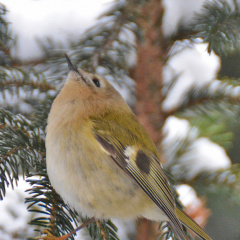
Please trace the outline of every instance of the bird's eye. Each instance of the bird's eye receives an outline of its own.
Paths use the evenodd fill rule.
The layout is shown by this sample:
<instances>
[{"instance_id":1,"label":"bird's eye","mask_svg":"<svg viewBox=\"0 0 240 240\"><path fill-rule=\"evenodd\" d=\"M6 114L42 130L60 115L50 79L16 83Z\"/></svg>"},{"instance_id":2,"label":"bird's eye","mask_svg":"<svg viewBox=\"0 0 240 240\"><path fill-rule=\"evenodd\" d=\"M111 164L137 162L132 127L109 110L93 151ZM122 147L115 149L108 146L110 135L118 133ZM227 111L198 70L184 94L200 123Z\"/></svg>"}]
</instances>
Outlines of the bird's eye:
<instances>
[{"instance_id":1,"label":"bird's eye","mask_svg":"<svg viewBox=\"0 0 240 240\"><path fill-rule=\"evenodd\" d=\"M99 88L100 87L100 83L98 79L97 78L93 78L92 81L94 82L95 86Z\"/></svg>"}]
</instances>

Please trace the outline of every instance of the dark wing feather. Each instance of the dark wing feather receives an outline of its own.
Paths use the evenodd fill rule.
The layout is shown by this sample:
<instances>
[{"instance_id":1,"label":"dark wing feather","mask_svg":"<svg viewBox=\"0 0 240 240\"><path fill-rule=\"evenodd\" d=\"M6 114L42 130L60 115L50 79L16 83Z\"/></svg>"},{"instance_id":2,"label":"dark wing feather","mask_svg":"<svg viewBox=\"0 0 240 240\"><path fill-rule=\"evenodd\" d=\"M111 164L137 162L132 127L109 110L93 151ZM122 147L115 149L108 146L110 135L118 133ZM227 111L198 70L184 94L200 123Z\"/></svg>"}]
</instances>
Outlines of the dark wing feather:
<instances>
[{"instance_id":1,"label":"dark wing feather","mask_svg":"<svg viewBox=\"0 0 240 240\"><path fill-rule=\"evenodd\" d=\"M120 126L113 126L108 124L104 125L101 124L101 128L95 121L95 125L93 129L93 132L96 139L100 144L108 153L112 158L122 169L124 171L134 179L143 190L152 200L166 215L170 221L174 231L181 239L185 240L186 238L183 232L181 224L179 220L176 215L175 208L175 203L171 189L170 189L168 181L155 155L146 149L139 143L137 137L132 135L130 137L130 132L126 130ZM126 151L127 147L136 147L137 154L135 158L126 155ZM131 138L131 145L125 140L124 144L118 139L124 139L127 138ZM115 129L120 131L114 132ZM143 134L147 134L144 131Z\"/></svg>"}]
</instances>

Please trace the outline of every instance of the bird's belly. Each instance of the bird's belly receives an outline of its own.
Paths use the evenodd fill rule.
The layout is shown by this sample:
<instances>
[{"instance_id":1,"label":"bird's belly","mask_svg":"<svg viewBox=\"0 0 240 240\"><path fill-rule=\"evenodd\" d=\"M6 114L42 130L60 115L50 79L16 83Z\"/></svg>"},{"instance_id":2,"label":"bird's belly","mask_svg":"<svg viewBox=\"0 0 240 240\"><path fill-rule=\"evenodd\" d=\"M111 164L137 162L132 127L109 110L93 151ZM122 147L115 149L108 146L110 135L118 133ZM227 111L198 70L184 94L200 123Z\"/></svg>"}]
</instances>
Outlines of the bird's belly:
<instances>
[{"instance_id":1,"label":"bird's belly","mask_svg":"<svg viewBox=\"0 0 240 240\"><path fill-rule=\"evenodd\" d=\"M55 141L55 145L49 146L50 151L47 150L47 165L48 173L51 183L55 189L64 200L67 203L73 208L82 214L90 217L94 216L97 218L109 218L113 217L120 218L135 218L142 215L149 208L153 205L152 201L148 197L137 184L134 180L129 177L108 155L100 149L96 149L90 146L85 146L85 143L75 144L71 143L67 144ZM102 151L97 153L95 151Z\"/></svg>"}]
</instances>

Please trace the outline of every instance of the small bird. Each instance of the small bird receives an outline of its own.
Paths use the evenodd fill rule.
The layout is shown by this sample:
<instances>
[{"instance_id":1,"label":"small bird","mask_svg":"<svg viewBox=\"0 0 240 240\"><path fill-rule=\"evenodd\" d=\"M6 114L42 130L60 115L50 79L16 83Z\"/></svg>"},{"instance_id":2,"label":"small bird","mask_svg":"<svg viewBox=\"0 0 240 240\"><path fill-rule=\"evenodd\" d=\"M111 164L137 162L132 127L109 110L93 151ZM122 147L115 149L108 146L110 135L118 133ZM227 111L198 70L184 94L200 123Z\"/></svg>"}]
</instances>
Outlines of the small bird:
<instances>
[{"instance_id":1,"label":"small bird","mask_svg":"<svg viewBox=\"0 0 240 240\"><path fill-rule=\"evenodd\" d=\"M156 221L167 221L177 237L181 240L188 240L183 231L182 224L194 231L197 235L206 240L212 239L190 217L177 207L167 178L160 163L158 152L153 142L130 108L118 92L107 80L100 76L86 72L81 69L77 69L66 55L67 62L70 70L64 86L54 101L48 119L46 141L46 154L47 170L51 184L68 205L83 215L97 219L109 219L113 218L134 219L141 217Z\"/></svg>"}]
</instances>

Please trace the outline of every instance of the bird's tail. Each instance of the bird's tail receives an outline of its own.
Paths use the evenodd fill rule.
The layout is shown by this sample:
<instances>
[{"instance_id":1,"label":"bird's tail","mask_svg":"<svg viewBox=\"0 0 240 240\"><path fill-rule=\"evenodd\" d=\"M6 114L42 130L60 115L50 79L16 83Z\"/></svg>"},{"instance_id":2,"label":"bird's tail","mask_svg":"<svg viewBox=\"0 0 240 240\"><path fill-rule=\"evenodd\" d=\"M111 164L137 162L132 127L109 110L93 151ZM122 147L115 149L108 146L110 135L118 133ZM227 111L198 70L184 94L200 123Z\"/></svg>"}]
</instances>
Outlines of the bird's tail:
<instances>
[{"instance_id":1,"label":"bird's tail","mask_svg":"<svg viewBox=\"0 0 240 240\"><path fill-rule=\"evenodd\" d=\"M182 223L184 225L188 228L192 230L194 232L200 237L205 240L212 240L206 233L197 223L181 210L178 208L176 208L176 210L177 216Z\"/></svg>"}]
</instances>

